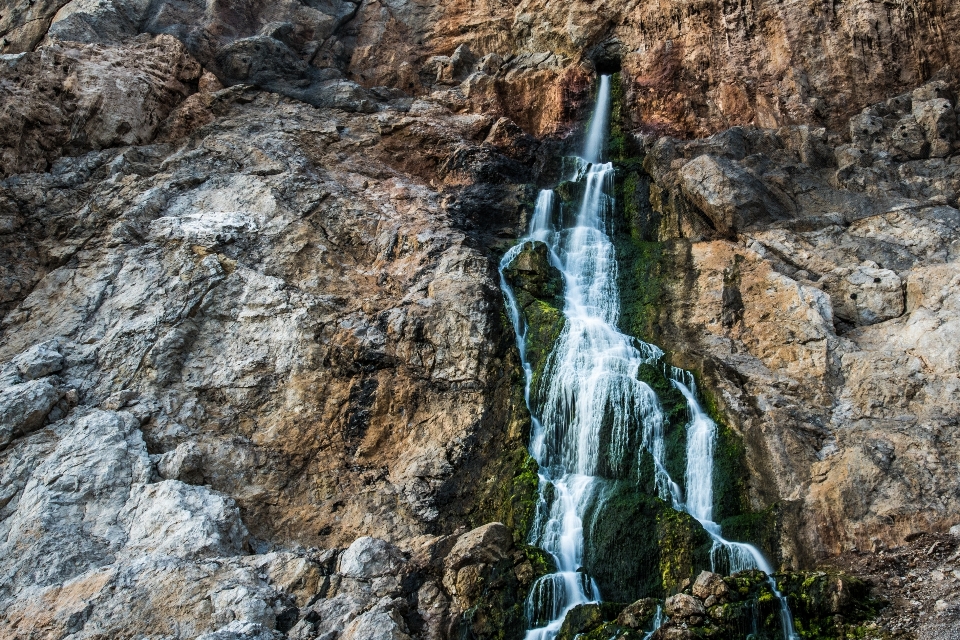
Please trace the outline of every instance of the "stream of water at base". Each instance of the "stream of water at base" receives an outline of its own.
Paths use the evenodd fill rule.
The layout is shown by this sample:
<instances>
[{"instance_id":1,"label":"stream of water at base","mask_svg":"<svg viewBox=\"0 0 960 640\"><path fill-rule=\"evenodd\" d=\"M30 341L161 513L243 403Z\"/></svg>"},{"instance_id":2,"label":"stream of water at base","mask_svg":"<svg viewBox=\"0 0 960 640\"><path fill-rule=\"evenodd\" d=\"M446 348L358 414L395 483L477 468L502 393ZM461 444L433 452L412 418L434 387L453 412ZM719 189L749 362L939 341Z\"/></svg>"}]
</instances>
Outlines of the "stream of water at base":
<instances>
[{"instance_id":1,"label":"stream of water at base","mask_svg":"<svg viewBox=\"0 0 960 640\"><path fill-rule=\"evenodd\" d=\"M600 601L602 596L594 580L582 570L584 547L584 514L601 493L600 467L620 473L638 447L648 451L653 460L657 495L678 510L687 511L703 525L713 540L712 563L726 565L729 572L757 568L771 575L772 568L756 547L723 539L719 525L712 521L712 473L716 426L698 404L691 374L671 368L669 377L687 400L691 419L687 429L687 501L665 469L664 415L654 391L637 377L641 364L658 362L664 353L658 348L621 333L616 326L620 314L616 254L609 234L613 211L613 164L600 162L608 130L611 96L609 76L601 76L596 107L590 124L582 158L573 158L572 180L582 185L583 194L572 221L556 221L555 192L546 189L539 194L527 235L501 259L501 284L516 334L526 378L526 399L532 418L530 452L540 466L540 497L529 541L552 555L558 570L535 581L527 603L527 618L535 627L527 631L526 640L550 640L556 636L568 611L580 604ZM502 272L531 240L546 244L550 261L563 274L565 323L544 369L542 387L535 402L531 395L533 370L526 353L526 325L513 292ZM780 599L784 638L796 640L790 612L771 577L771 585ZM601 429L609 429L609 444L601 451Z\"/></svg>"}]
</instances>

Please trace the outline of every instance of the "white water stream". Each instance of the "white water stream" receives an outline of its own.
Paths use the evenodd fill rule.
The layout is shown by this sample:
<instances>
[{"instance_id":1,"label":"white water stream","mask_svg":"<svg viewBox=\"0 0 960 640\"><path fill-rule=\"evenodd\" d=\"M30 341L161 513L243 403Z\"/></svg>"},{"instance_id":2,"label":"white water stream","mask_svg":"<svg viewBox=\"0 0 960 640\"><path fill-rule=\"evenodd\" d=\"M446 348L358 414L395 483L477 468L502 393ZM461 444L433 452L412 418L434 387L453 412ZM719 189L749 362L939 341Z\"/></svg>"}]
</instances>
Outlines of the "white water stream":
<instances>
[{"instance_id":1,"label":"white water stream","mask_svg":"<svg viewBox=\"0 0 960 640\"><path fill-rule=\"evenodd\" d=\"M758 567L769 575L773 570L754 546L725 541L712 517L712 473L716 426L697 404L691 375L676 369L670 379L687 399L691 418L688 428L687 502L665 469L664 415L655 392L637 377L641 364L657 362L664 354L659 348L623 334L616 327L620 312L615 249L608 232L613 212L613 165L600 162L608 130L611 97L609 76L601 76L596 108L589 128L583 157L575 162L574 180L583 185L583 196L571 226L555 223L555 195L550 189L540 192L527 234L501 261L501 280L526 375L526 400L533 416L530 451L540 466L540 498L530 541L554 556L558 572L540 578L532 587L527 608L528 620L544 623L527 632L526 640L550 640L556 636L568 611L577 605L602 599L595 582L582 569L584 543L583 519L587 509L598 497L600 468L607 468L619 476L640 447L649 452L654 462L656 488L660 498L698 519L714 540L711 561L725 553L730 572ZM533 371L525 352L527 328L504 270L532 239L548 245L550 262L563 274L565 325L546 364L537 398L531 398ZM784 638L796 639L783 597ZM601 449L601 430L609 431L609 443ZM547 492L553 492L548 507Z\"/></svg>"}]
</instances>

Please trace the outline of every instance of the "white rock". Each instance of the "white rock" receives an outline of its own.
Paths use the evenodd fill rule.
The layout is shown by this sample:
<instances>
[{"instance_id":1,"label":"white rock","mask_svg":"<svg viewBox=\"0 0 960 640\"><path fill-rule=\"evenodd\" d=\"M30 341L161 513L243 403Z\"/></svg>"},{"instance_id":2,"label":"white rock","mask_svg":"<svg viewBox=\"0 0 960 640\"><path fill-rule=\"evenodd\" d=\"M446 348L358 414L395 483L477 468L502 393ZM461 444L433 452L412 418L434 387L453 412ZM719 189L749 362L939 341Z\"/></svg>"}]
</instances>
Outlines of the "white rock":
<instances>
[{"instance_id":1,"label":"white rock","mask_svg":"<svg viewBox=\"0 0 960 640\"><path fill-rule=\"evenodd\" d=\"M343 632L340 640L409 640L410 636L406 634L395 619L395 615L381 610L374 610L363 614L351 623Z\"/></svg>"},{"instance_id":2,"label":"white rock","mask_svg":"<svg viewBox=\"0 0 960 640\"><path fill-rule=\"evenodd\" d=\"M861 325L870 325L901 316L905 309L905 291L900 277L892 270L860 266L844 277L839 288L840 294L832 300L835 313L840 318Z\"/></svg>"},{"instance_id":3,"label":"white rock","mask_svg":"<svg viewBox=\"0 0 960 640\"><path fill-rule=\"evenodd\" d=\"M343 554L340 560L340 573L351 578L369 580L380 576L397 574L403 566L404 560L398 549L385 541L367 536L363 536L354 541Z\"/></svg>"},{"instance_id":4,"label":"white rock","mask_svg":"<svg viewBox=\"0 0 960 640\"><path fill-rule=\"evenodd\" d=\"M259 624L241 621L233 621L214 632L206 633L197 637L196 640L279 640L285 637L282 634Z\"/></svg>"},{"instance_id":5,"label":"white rock","mask_svg":"<svg viewBox=\"0 0 960 640\"><path fill-rule=\"evenodd\" d=\"M90 569L110 564L127 539L127 533L116 519L129 497L131 486L146 483L151 477L151 465L137 420L131 414L102 411L93 411L65 427L54 450L40 450L33 470L16 499L18 509L0 524L0 574L13 579L13 584L45 585L65 581Z\"/></svg>"},{"instance_id":6,"label":"white rock","mask_svg":"<svg viewBox=\"0 0 960 640\"><path fill-rule=\"evenodd\" d=\"M183 442L175 449L162 454L157 462L157 470L160 476L167 479L181 480L187 482L198 480L201 473L202 453L195 442Z\"/></svg>"},{"instance_id":7,"label":"white rock","mask_svg":"<svg viewBox=\"0 0 960 640\"><path fill-rule=\"evenodd\" d=\"M240 554L248 534L240 519L239 512L233 501L204 487L188 485L176 480L166 480L158 483L135 487L117 520L125 527L128 537L126 553L153 553L183 558L221 555L225 556Z\"/></svg>"}]
</instances>

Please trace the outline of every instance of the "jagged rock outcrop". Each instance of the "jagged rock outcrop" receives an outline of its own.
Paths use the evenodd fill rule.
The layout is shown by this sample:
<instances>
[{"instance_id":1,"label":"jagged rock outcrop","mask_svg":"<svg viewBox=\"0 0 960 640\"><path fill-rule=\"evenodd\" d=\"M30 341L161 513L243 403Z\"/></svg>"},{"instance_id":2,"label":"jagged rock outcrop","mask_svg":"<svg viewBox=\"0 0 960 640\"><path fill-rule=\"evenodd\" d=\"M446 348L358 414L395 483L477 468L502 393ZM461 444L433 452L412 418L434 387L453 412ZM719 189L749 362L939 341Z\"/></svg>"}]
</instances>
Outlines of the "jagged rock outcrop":
<instances>
[{"instance_id":1,"label":"jagged rock outcrop","mask_svg":"<svg viewBox=\"0 0 960 640\"><path fill-rule=\"evenodd\" d=\"M958 518L952 478L959 461L948 436L959 409L952 396L958 373L950 358L954 309L951 302L956 240L960 222L954 173L955 116L952 83L938 80L905 95L866 109L850 121L851 143L806 128L734 129L709 139L685 143L662 138L650 146L645 165L653 178L651 207L637 215L662 238L685 236L695 241L677 243L662 268L687 275L671 281L654 325L664 343L706 374L729 421L744 430L754 506L781 504L785 535L784 558L796 567L845 550L893 547L915 532L947 530ZM922 126L924 145L914 155L901 153L902 123L916 113L943 112L948 105L953 126ZM686 178L717 162L748 176L712 190L713 199L698 198ZM743 189L759 184L776 202L758 209L764 217L744 218L725 226L716 223L724 209L743 211Z\"/></svg>"},{"instance_id":2,"label":"jagged rock outcrop","mask_svg":"<svg viewBox=\"0 0 960 640\"><path fill-rule=\"evenodd\" d=\"M29 87L71 82L72 72L100 75L70 93L57 90L65 106L101 99L96 111L78 111L94 129L60 139L60 112L22 126L40 146L5 144L11 175L1 186L3 318L0 340L0 453L4 631L10 637L134 635L145 629L178 637L280 637L301 624L298 637L313 638L320 619L346 637L369 638L374 628L393 637L446 637L477 594L450 599L439 568L431 587L418 578L400 584L400 560L380 577L330 566L336 551L364 534L408 546L419 536L453 534L465 526L503 519L522 532L529 522L537 476L524 466L527 417L517 379L513 334L504 320L496 273L488 259L492 238L517 225L529 169L514 158L534 158L539 143L485 115L456 116L439 104L422 100L399 110L379 100L374 115L322 109L243 86L224 89L169 35L120 46L51 44L5 61L25 100L3 103L12 110L37 110L42 96ZM522 629L521 596L536 573L508 538L493 590ZM94 138L125 114L140 116L129 137ZM111 95L95 83L138 83L147 89ZM158 46L165 57L153 76L139 70ZM453 543L428 553L442 559ZM324 611L300 613L311 602Z\"/></svg>"},{"instance_id":3,"label":"jagged rock outcrop","mask_svg":"<svg viewBox=\"0 0 960 640\"><path fill-rule=\"evenodd\" d=\"M19 53L53 40L117 45L141 33L174 35L205 66L227 83L248 82L314 103L364 109L373 104L367 91L422 95L438 89L453 89L473 110L506 115L537 136L568 131L584 111L592 69L624 70L631 126L684 135L707 135L737 124L771 127L794 124L816 124L837 130L860 107L921 84L945 64L957 64L960 53L949 35L960 23L960 13L954 5L928 0L911 4L850 2L819 5L768 0L734 4L706 0L698 3L670 2L609 3L598 9L590 3L554 3L532 0L518 4L447 2L302 2L172 3L9 0L0 11L0 53ZM919 133L908 121L902 127L903 148L916 148ZM932 123L938 116L930 111L913 119Z\"/></svg>"}]
</instances>

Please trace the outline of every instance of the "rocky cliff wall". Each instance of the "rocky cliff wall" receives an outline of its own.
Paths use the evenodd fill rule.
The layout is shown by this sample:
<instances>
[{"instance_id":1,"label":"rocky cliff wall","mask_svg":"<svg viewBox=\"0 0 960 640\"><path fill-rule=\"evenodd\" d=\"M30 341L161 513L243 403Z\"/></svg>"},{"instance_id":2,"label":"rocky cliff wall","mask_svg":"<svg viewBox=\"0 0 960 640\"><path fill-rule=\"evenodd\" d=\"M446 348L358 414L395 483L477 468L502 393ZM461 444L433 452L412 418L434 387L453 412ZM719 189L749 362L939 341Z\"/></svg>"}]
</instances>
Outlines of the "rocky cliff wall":
<instances>
[{"instance_id":1,"label":"rocky cliff wall","mask_svg":"<svg viewBox=\"0 0 960 640\"><path fill-rule=\"evenodd\" d=\"M557 179L557 156L575 143L597 71L622 71L615 139L625 236L642 245L622 268L639 270L652 284L623 322L669 350L672 363L698 371L728 432L743 441L747 506L772 517L781 565L807 569L835 554L876 553L960 522L956 477L955 241L958 235L957 82L945 64L955 61L957 9L949 3L357 3L37 2L0 4L0 387L0 605L10 637L134 637L153 627L158 637L427 637L513 637L522 629L522 595L547 562L522 543L537 479L524 450L528 430L516 353L498 286L495 257L515 239L539 187ZM949 626L956 596L946 592L937 619Z\"/></svg>"},{"instance_id":2,"label":"rocky cliff wall","mask_svg":"<svg viewBox=\"0 0 960 640\"><path fill-rule=\"evenodd\" d=\"M625 69L632 126L684 136L704 136L737 124L771 127L793 124L814 124L839 129L849 116L869 104L922 84L947 63L957 65L958 45L950 35L960 26L960 8L943 0L874 2L864 1L649 1L609 3L374 1L202 3L88 2L82 0L35 2L7 2L0 14L0 53L17 53L54 40L116 44L140 33L169 34L179 38L200 62L227 83L248 82L317 104L357 100L358 88L389 87L419 96L444 87L457 87L472 109L506 115L537 136L568 132L580 116L592 69ZM348 81L358 86L330 91L330 80Z\"/></svg>"}]
</instances>

